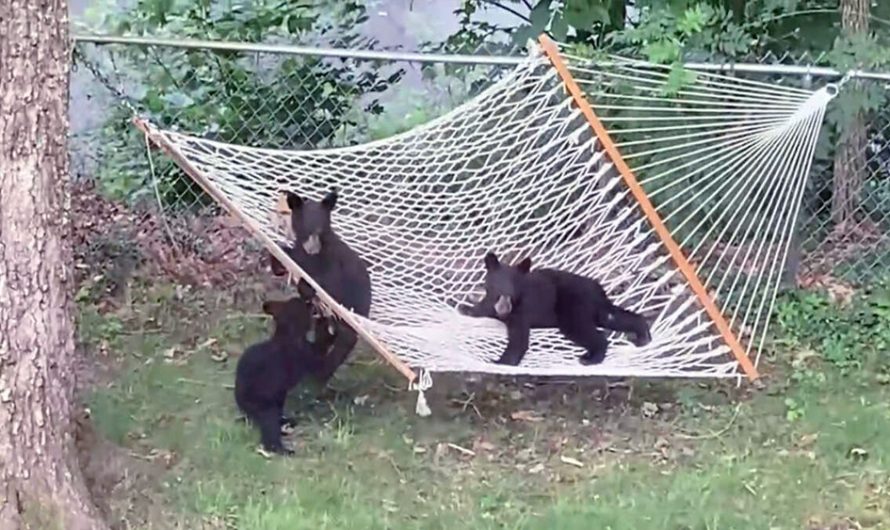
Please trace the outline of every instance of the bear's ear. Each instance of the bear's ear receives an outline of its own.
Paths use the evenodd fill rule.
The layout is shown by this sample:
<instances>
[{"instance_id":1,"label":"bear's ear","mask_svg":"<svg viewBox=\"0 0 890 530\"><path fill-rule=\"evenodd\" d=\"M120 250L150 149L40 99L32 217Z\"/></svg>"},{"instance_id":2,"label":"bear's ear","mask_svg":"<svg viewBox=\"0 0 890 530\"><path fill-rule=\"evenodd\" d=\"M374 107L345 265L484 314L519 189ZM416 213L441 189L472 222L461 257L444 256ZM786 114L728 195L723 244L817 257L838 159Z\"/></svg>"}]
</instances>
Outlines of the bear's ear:
<instances>
[{"instance_id":1,"label":"bear's ear","mask_svg":"<svg viewBox=\"0 0 890 530\"><path fill-rule=\"evenodd\" d=\"M268 301L263 302L262 309L264 313L273 316L273 317L280 312L283 302L277 301L268 300Z\"/></svg>"},{"instance_id":2,"label":"bear's ear","mask_svg":"<svg viewBox=\"0 0 890 530\"><path fill-rule=\"evenodd\" d=\"M328 211L332 211L336 204L338 196L336 189L332 190L322 199L321 203Z\"/></svg>"},{"instance_id":3,"label":"bear's ear","mask_svg":"<svg viewBox=\"0 0 890 530\"><path fill-rule=\"evenodd\" d=\"M498 258L494 252L489 252L485 255L484 262L485 266L487 270L491 271L497 269L500 264Z\"/></svg>"},{"instance_id":4,"label":"bear's ear","mask_svg":"<svg viewBox=\"0 0 890 530\"><path fill-rule=\"evenodd\" d=\"M520 261L516 267L520 273L525 274L529 272L531 268L532 262L531 257L527 257Z\"/></svg>"},{"instance_id":5,"label":"bear's ear","mask_svg":"<svg viewBox=\"0 0 890 530\"><path fill-rule=\"evenodd\" d=\"M300 209L303 203L303 199L299 196L291 191L286 191L286 197L288 206L292 211Z\"/></svg>"}]
</instances>

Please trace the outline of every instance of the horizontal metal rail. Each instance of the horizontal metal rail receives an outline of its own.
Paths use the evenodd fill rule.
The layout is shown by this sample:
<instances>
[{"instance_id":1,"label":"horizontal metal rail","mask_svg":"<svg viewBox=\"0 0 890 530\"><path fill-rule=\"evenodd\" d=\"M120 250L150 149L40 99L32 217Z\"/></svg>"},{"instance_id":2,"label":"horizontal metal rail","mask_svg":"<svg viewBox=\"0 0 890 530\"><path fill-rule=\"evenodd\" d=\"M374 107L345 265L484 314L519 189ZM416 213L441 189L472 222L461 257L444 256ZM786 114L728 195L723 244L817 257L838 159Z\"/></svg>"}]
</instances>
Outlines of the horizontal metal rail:
<instances>
[{"instance_id":1,"label":"horizontal metal rail","mask_svg":"<svg viewBox=\"0 0 890 530\"><path fill-rule=\"evenodd\" d=\"M276 45L255 43L197 40L161 39L134 37L123 37L88 35L74 35L75 42L84 42L98 44L125 44L141 46L156 46L192 49L199 49L292 55L347 58L369 60L439 63L479 64L486 65L517 65L523 61L523 57L471 55L437 54L427 53L380 51L327 48L287 45Z\"/></svg>"},{"instance_id":2,"label":"horizontal metal rail","mask_svg":"<svg viewBox=\"0 0 890 530\"><path fill-rule=\"evenodd\" d=\"M225 51L347 58L366 60L489 65L517 65L525 59L520 56L504 56L447 54L343 49L302 46L221 41L148 38L144 37L126 37L84 34L72 36L75 42L99 44L121 44L141 46L157 46L190 49L201 49ZM687 69L702 71L737 72L775 74L820 77L841 77L843 73L835 69L826 67L787 65L773 65L754 63L709 63L694 62L684 64ZM849 71L850 77L890 82L890 73L872 72L860 70Z\"/></svg>"}]
</instances>

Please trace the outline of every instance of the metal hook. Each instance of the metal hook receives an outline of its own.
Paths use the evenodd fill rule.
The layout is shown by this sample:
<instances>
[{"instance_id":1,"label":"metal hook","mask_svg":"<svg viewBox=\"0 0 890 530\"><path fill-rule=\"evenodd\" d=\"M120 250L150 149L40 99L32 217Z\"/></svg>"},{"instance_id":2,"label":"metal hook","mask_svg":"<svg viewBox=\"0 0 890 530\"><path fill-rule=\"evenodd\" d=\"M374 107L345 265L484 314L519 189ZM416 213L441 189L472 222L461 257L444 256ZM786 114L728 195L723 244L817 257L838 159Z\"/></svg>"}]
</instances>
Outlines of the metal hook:
<instances>
[{"instance_id":1,"label":"metal hook","mask_svg":"<svg viewBox=\"0 0 890 530\"><path fill-rule=\"evenodd\" d=\"M812 85L813 79L811 71L812 67L812 64L807 64L805 73L803 79L803 87L809 89Z\"/></svg>"}]
</instances>

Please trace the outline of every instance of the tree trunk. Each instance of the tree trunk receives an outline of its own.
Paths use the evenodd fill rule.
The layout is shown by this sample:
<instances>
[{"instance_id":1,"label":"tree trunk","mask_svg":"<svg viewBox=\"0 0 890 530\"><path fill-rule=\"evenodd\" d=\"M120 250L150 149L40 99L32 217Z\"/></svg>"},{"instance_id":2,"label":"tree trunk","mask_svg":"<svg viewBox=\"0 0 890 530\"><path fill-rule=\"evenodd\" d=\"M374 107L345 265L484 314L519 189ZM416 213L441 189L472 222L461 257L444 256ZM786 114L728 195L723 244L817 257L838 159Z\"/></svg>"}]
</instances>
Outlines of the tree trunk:
<instances>
[{"instance_id":1,"label":"tree trunk","mask_svg":"<svg viewBox=\"0 0 890 530\"><path fill-rule=\"evenodd\" d=\"M836 230L845 228L852 221L859 205L859 196L866 170L866 158L865 149L867 141L866 124L861 112L851 118L841 133L836 149L834 163L831 217ZM842 28L847 36L869 31L869 0L841 0L841 8ZM854 79L850 84L859 83ZM855 85L851 89L856 90Z\"/></svg>"},{"instance_id":2,"label":"tree trunk","mask_svg":"<svg viewBox=\"0 0 890 530\"><path fill-rule=\"evenodd\" d=\"M68 79L70 60L66 0L5 0L0 3L0 221L0 529L9 530L25 528L88 530L106 528L89 498L77 460L74 441L74 341L72 311L71 257L67 242L69 220L67 131L68 127Z\"/></svg>"},{"instance_id":3,"label":"tree trunk","mask_svg":"<svg viewBox=\"0 0 890 530\"><path fill-rule=\"evenodd\" d=\"M609 4L609 10L610 24L609 24L611 31L619 31L624 29L626 25L626 1L622 0L611 0Z\"/></svg>"}]
</instances>

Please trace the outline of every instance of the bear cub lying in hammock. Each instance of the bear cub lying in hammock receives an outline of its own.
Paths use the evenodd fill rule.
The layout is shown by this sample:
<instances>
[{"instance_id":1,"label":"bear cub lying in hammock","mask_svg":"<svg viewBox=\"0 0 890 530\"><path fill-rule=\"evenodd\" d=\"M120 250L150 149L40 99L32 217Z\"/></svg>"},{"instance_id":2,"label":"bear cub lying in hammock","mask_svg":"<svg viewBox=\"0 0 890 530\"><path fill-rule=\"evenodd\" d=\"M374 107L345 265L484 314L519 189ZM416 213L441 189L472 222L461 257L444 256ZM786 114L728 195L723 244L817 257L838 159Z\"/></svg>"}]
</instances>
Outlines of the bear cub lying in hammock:
<instances>
[{"instance_id":1,"label":"bear cub lying in hammock","mask_svg":"<svg viewBox=\"0 0 890 530\"><path fill-rule=\"evenodd\" d=\"M508 346L496 363L517 366L528 351L530 329L543 328L558 328L567 339L588 350L578 359L583 365L598 364L604 360L608 344L607 336L600 328L633 334L631 340L636 346L644 346L651 341L649 325L641 315L616 306L610 301L603 288L597 281L569 272L552 269L539 269L531 271L531 258L526 258L515 266L501 264L494 252L489 252L484 259L486 270L484 298L474 306L459 306L458 311L467 316L496 318L506 324L508 335Z\"/></svg>"},{"instance_id":2,"label":"bear cub lying in hammock","mask_svg":"<svg viewBox=\"0 0 890 530\"><path fill-rule=\"evenodd\" d=\"M298 286L299 295L286 301L267 301L263 303L263 312L272 316L274 321L274 331L271 338L247 348L237 363L234 395L237 406L260 431L262 444L265 450L281 454L293 454L282 445L281 430L284 425L293 425L294 419L284 417L283 410L287 394L306 374L314 374L323 366L325 355L336 333L335 328L329 320L320 313L313 303L313 292L305 283Z\"/></svg>"}]
</instances>

